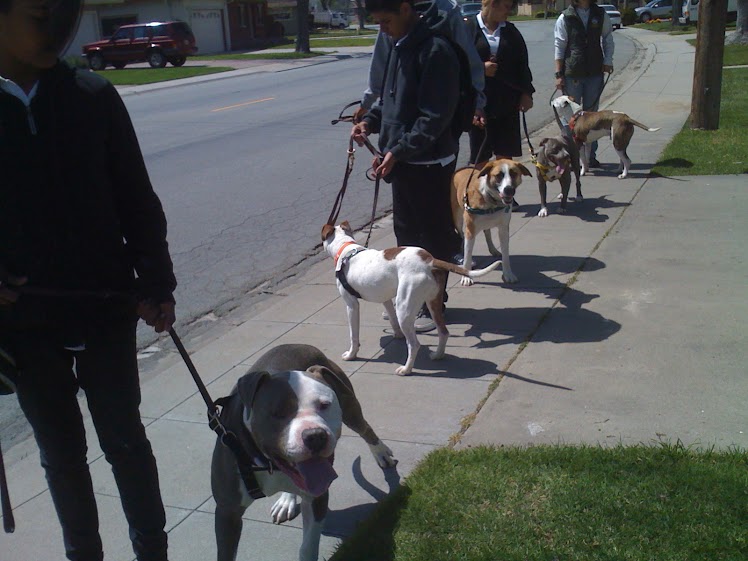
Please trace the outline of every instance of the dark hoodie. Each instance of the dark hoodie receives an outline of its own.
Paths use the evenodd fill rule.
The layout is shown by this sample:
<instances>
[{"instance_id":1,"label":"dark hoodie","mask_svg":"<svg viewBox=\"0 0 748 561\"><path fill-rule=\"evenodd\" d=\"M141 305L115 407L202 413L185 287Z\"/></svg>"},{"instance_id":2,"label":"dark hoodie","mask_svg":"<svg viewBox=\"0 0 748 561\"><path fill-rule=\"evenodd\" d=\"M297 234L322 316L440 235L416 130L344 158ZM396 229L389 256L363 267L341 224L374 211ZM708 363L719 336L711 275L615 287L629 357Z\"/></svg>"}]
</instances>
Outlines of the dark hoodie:
<instances>
[{"instance_id":1,"label":"dark hoodie","mask_svg":"<svg viewBox=\"0 0 748 561\"><path fill-rule=\"evenodd\" d=\"M412 163L437 160L457 153L459 145L450 125L459 100L459 61L453 47L445 37L450 35L446 14L431 3L425 8L413 29L393 48L387 67L381 102L373 107L364 118L372 132L379 133L379 148L382 153L392 152L397 161Z\"/></svg>"},{"instance_id":2,"label":"dark hoodie","mask_svg":"<svg viewBox=\"0 0 748 561\"><path fill-rule=\"evenodd\" d=\"M72 69L62 62L43 74L28 112L20 100L0 89L0 264L13 274L28 277L28 286L79 291L137 291L138 297L169 301L176 284L166 240L166 222L160 201L153 191L128 113L116 90L109 82L92 72ZM24 296L11 309L16 319L0 313L0 324L14 319L23 325L31 317L43 322L41 315L63 316L78 315L83 312L78 305L64 306L63 300ZM104 310L96 303L96 315Z\"/></svg>"}]
</instances>

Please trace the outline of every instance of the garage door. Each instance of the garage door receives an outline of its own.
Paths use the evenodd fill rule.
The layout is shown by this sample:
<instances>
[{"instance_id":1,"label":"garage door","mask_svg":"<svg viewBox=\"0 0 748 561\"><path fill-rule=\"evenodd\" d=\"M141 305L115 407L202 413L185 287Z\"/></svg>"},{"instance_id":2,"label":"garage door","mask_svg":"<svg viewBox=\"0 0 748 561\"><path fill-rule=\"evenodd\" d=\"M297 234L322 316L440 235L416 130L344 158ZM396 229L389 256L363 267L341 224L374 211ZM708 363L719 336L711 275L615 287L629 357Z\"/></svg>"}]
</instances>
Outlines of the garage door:
<instances>
[{"instance_id":1,"label":"garage door","mask_svg":"<svg viewBox=\"0 0 748 561\"><path fill-rule=\"evenodd\" d=\"M221 52L225 50L223 22L223 11L219 9L199 9L190 11L190 24L196 39L198 49L198 54L203 54Z\"/></svg>"}]
</instances>

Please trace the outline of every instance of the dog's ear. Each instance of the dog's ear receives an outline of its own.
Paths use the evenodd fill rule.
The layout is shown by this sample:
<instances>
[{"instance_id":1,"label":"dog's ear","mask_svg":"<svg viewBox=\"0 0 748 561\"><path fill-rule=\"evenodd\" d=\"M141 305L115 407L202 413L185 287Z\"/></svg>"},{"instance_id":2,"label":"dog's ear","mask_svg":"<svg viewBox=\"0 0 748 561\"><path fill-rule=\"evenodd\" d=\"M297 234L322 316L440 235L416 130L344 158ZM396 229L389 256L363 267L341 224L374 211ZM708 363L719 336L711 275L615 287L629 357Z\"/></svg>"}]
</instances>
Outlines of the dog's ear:
<instances>
[{"instance_id":1,"label":"dog's ear","mask_svg":"<svg viewBox=\"0 0 748 561\"><path fill-rule=\"evenodd\" d=\"M541 139L540 143L539 141L539 146L544 146L549 139L549 138L546 137L546 138Z\"/></svg>"},{"instance_id":2,"label":"dog's ear","mask_svg":"<svg viewBox=\"0 0 748 561\"><path fill-rule=\"evenodd\" d=\"M576 101L574 97L572 96L567 96L567 100L572 102L576 103Z\"/></svg>"},{"instance_id":3,"label":"dog's ear","mask_svg":"<svg viewBox=\"0 0 748 561\"><path fill-rule=\"evenodd\" d=\"M237 383L238 393L243 404L247 407L251 407L257 392L263 382L270 378L270 374L266 371L252 371L254 372L249 372L240 378Z\"/></svg>"},{"instance_id":4,"label":"dog's ear","mask_svg":"<svg viewBox=\"0 0 748 561\"><path fill-rule=\"evenodd\" d=\"M330 236L333 234L334 230L334 226L333 226L329 224L325 224L322 229L321 233L321 237L323 242Z\"/></svg>"},{"instance_id":5,"label":"dog's ear","mask_svg":"<svg viewBox=\"0 0 748 561\"><path fill-rule=\"evenodd\" d=\"M517 165L517 166L520 170L522 174L523 175L527 176L532 177L532 175L528 169L527 167L520 163L515 164Z\"/></svg>"},{"instance_id":6,"label":"dog's ear","mask_svg":"<svg viewBox=\"0 0 748 561\"><path fill-rule=\"evenodd\" d=\"M340 225L344 232L348 235L352 237L353 231L351 226L347 220L343 221Z\"/></svg>"},{"instance_id":7,"label":"dog's ear","mask_svg":"<svg viewBox=\"0 0 748 561\"><path fill-rule=\"evenodd\" d=\"M491 170L493 166L492 162L489 162L483 167L477 177L481 177L487 175Z\"/></svg>"},{"instance_id":8,"label":"dog's ear","mask_svg":"<svg viewBox=\"0 0 748 561\"><path fill-rule=\"evenodd\" d=\"M313 378L319 379L332 388L336 395L341 406L343 423L359 434L368 442L367 437L367 433L372 430L368 424L364 419L360 404L355 394L351 383L347 376L342 370L335 372L329 368L322 366L312 366L306 370Z\"/></svg>"}]
</instances>

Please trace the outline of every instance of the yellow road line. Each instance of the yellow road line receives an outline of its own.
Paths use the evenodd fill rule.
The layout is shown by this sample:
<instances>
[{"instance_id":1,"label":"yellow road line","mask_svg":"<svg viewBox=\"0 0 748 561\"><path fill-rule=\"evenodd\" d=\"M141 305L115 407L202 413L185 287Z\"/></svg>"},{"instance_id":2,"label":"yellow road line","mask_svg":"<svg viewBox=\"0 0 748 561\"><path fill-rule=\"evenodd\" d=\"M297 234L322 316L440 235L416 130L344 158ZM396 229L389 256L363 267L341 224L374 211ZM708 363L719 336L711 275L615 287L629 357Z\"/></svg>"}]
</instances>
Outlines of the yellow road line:
<instances>
[{"instance_id":1,"label":"yellow road line","mask_svg":"<svg viewBox=\"0 0 748 561\"><path fill-rule=\"evenodd\" d=\"M223 107L211 110L211 112L218 112L245 106L258 103L275 99L274 97L270 97L266 98L260 99L243 103L225 107Z\"/></svg>"}]
</instances>

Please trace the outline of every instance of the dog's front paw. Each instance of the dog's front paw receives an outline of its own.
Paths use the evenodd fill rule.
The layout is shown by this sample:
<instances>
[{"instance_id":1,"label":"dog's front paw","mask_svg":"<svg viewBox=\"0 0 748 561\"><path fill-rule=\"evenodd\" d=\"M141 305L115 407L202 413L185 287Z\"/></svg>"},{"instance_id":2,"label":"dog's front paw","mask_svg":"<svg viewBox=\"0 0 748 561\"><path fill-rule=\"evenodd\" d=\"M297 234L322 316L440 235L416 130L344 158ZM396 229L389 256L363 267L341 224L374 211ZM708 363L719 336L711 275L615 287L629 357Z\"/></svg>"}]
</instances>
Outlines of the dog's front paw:
<instances>
[{"instance_id":1,"label":"dog's front paw","mask_svg":"<svg viewBox=\"0 0 748 561\"><path fill-rule=\"evenodd\" d=\"M474 282L472 278L463 276L460 280L460 284L463 286L471 286L475 283Z\"/></svg>"},{"instance_id":2,"label":"dog's front paw","mask_svg":"<svg viewBox=\"0 0 748 561\"><path fill-rule=\"evenodd\" d=\"M411 373L412 369L405 366L400 366L395 370L395 374L402 376L403 376L407 375Z\"/></svg>"},{"instance_id":3,"label":"dog's front paw","mask_svg":"<svg viewBox=\"0 0 748 561\"><path fill-rule=\"evenodd\" d=\"M293 519L300 513L300 505L298 504L296 495L291 493L283 492L280 497L275 503L271 509L272 520L274 524L280 524Z\"/></svg>"},{"instance_id":4,"label":"dog's front paw","mask_svg":"<svg viewBox=\"0 0 748 561\"><path fill-rule=\"evenodd\" d=\"M618 174L618 179L623 179L627 178L627 174L628 173L624 172L619 175Z\"/></svg>"},{"instance_id":5,"label":"dog's front paw","mask_svg":"<svg viewBox=\"0 0 748 561\"><path fill-rule=\"evenodd\" d=\"M379 467L383 469L395 467L399 461L393 457L394 456L390 448L381 441L374 445L370 445L370 449Z\"/></svg>"},{"instance_id":6,"label":"dog's front paw","mask_svg":"<svg viewBox=\"0 0 748 561\"><path fill-rule=\"evenodd\" d=\"M537 216L542 217L547 217L548 215L548 211L547 207L541 207L539 211Z\"/></svg>"},{"instance_id":7,"label":"dog's front paw","mask_svg":"<svg viewBox=\"0 0 748 561\"><path fill-rule=\"evenodd\" d=\"M509 283L511 284L516 283L518 282L518 278L513 273L511 270L507 270L502 273L502 278L505 283Z\"/></svg>"},{"instance_id":8,"label":"dog's front paw","mask_svg":"<svg viewBox=\"0 0 748 561\"><path fill-rule=\"evenodd\" d=\"M351 349L347 351L342 354L342 359L346 361L356 360L357 356L358 349L356 348L355 350Z\"/></svg>"}]
</instances>

